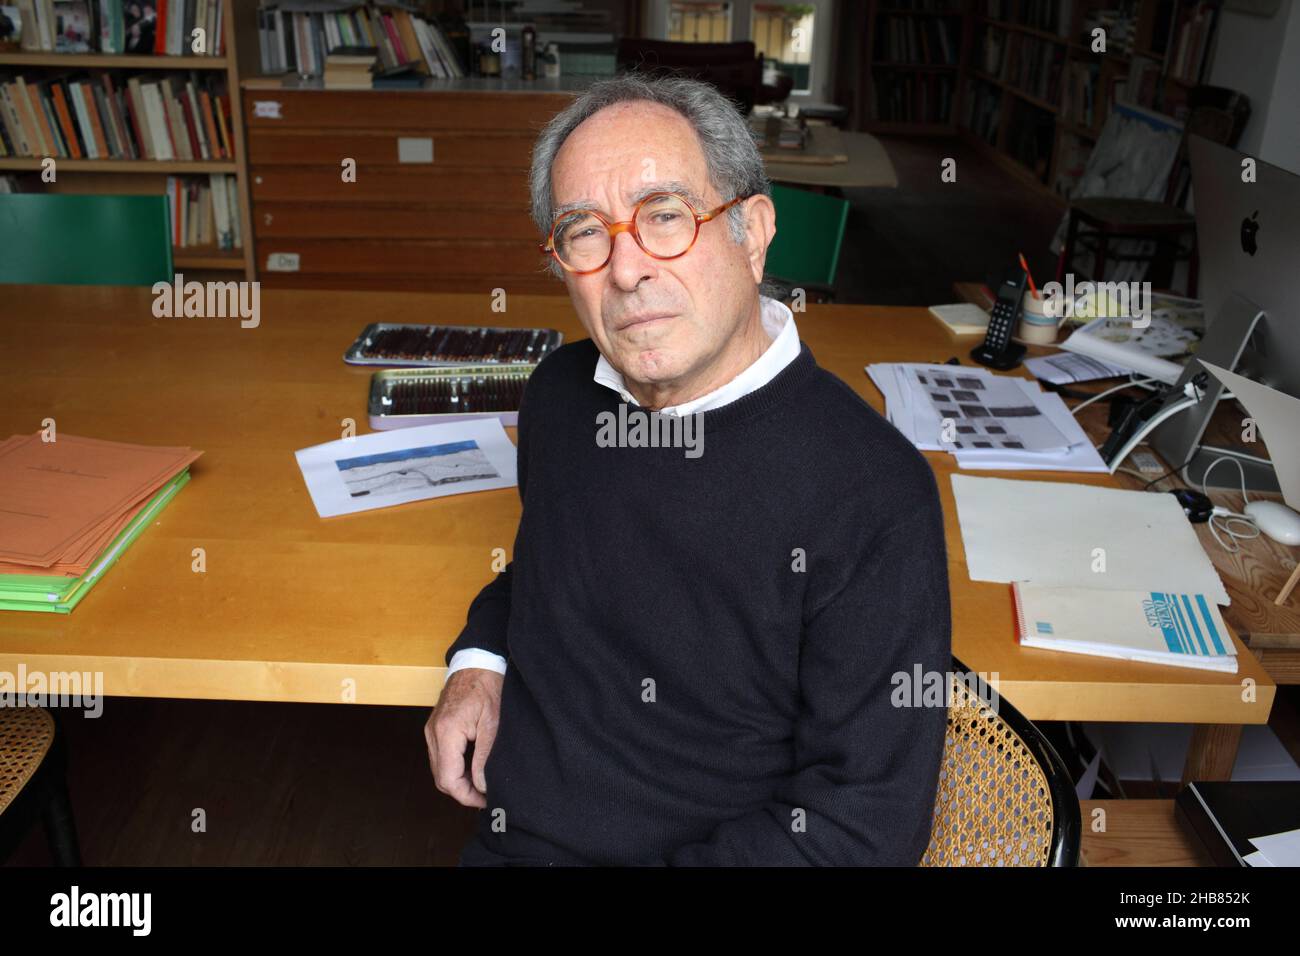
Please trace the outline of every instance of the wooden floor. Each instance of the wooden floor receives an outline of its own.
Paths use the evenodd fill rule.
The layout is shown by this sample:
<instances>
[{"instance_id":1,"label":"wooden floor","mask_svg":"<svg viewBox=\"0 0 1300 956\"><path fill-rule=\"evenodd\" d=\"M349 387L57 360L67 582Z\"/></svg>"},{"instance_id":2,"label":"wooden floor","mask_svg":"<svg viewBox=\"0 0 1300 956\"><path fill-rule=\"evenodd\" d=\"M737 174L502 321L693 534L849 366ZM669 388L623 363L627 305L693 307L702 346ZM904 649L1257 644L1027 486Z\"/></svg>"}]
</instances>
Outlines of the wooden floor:
<instances>
[{"instance_id":1,"label":"wooden floor","mask_svg":"<svg viewBox=\"0 0 1300 956\"><path fill-rule=\"evenodd\" d=\"M1082 801L1081 810L1083 829L1081 864L1087 866L1149 866L1192 867L1213 865L1205 853L1175 820L1173 800L1129 800Z\"/></svg>"},{"instance_id":2,"label":"wooden floor","mask_svg":"<svg viewBox=\"0 0 1300 956\"><path fill-rule=\"evenodd\" d=\"M433 787L421 734L426 712L414 708L129 699L108 699L98 720L64 712L63 731L70 750L69 786L86 864L118 866L263 865L454 865L473 828L475 811L457 806ZM1093 866L1193 866L1209 864L1174 821L1172 799L1086 801L1083 806L1083 863ZM47 865L50 859L38 827L9 859L8 866ZM207 832L194 832L195 810L203 810Z\"/></svg>"},{"instance_id":3,"label":"wooden floor","mask_svg":"<svg viewBox=\"0 0 1300 956\"><path fill-rule=\"evenodd\" d=\"M1016 255L1022 250L1038 283L1053 279L1057 260L1047 247L1065 208L1030 190L961 140L926 137L880 137L898 173L898 189L848 189L843 194L851 203L836 281L836 301L845 304L930 305L953 302L952 282L959 280L986 281L1016 264ZM957 161L957 183L944 183L940 177L941 163L948 157Z\"/></svg>"},{"instance_id":4,"label":"wooden floor","mask_svg":"<svg viewBox=\"0 0 1300 956\"><path fill-rule=\"evenodd\" d=\"M428 711L412 708L111 698L98 720L63 713L64 734L70 749L69 786L85 864L127 866L256 865L454 865L473 828L475 810L460 807L433 787L421 731ZM38 828L9 860L11 865L46 865L50 860ZM206 833L192 830L196 810L205 811Z\"/></svg>"}]
</instances>

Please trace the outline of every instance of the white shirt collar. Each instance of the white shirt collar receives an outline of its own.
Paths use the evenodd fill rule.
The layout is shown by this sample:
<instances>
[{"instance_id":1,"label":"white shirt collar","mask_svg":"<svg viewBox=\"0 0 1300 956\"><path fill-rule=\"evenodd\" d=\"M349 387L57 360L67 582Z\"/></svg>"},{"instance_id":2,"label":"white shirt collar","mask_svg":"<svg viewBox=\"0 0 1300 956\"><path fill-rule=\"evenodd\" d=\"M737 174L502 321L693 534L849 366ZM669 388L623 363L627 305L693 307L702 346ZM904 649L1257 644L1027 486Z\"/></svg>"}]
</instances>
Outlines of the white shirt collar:
<instances>
[{"instance_id":1,"label":"white shirt collar","mask_svg":"<svg viewBox=\"0 0 1300 956\"><path fill-rule=\"evenodd\" d=\"M728 383L700 397L678 405L662 408L659 413L666 415L688 415L724 406L762 387L772 380L801 353L801 345L791 309L777 300L762 295L760 299L760 319L763 329L773 341L757 360ZM594 380L618 393L625 402L638 404L627 389L624 377L601 354L595 366Z\"/></svg>"}]
</instances>

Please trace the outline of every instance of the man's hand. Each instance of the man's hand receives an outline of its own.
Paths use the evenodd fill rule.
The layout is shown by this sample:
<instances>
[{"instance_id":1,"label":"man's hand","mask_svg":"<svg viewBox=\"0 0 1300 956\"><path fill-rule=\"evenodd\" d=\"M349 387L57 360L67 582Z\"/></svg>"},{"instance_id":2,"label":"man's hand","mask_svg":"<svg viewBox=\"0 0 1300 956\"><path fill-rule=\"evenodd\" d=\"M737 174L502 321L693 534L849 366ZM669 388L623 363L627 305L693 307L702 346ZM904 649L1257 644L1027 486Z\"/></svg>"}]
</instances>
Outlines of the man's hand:
<instances>
[{"instance_id":1,"label":"man's hand","mask_svg":"<svg viewBox=\"0 0 1300 956\"><path fill-rule=\"evenodd\" d=\"M484 768L498 729L504 675L481 668L465 668L455 672L446 682L439 701L426 724L425 733L431 767L437 788L463 805L481 808L486 807L486 784ZM470 742L474 743L471 773L466 774L465 753Z\"/></svg>"}]
</instances>

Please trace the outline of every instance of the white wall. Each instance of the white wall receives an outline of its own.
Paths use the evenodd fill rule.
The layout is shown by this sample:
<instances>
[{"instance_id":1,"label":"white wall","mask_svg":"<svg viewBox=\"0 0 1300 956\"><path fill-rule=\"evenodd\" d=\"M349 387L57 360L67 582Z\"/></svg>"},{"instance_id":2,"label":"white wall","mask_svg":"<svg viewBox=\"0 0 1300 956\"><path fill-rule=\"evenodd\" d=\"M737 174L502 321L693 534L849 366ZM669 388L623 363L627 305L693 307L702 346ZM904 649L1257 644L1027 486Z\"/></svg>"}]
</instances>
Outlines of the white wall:
<instances>
[{"instance_id":1,"label":"white wall","mask_svg":"<svg viewBox=\"0 0 1300 956\"><path fill-rule=\"evenodd\" d=\"M1300 174L1300 1L1282 0L1277 13L1267 18L1223 10L1218 27L1215 50L1208 81L1212 85L1227 87L1244 93L1250 98L1252 113L1238 146L1240 150Z\"/></svg>"},{"instance_id":2,"label":"white wall","mask_svg":"<svg viewBox=\"0 0 1300 956\"><path fill-rule=\"evenodd\" d=\"M1260 158L1300 175L1300 2L1292 0L1272 93L1272 97L1258 154Z\"/></svg>"}]
</instances>

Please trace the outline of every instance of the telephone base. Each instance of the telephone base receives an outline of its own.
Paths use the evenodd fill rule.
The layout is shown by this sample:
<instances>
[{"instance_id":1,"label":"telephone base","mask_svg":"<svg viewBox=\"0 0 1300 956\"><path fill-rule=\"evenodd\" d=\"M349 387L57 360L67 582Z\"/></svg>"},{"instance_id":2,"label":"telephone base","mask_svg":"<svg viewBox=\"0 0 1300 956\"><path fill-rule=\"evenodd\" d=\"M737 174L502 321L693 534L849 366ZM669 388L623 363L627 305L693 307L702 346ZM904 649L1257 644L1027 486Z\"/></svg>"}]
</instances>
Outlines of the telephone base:
<instances>
[{"instance_id":1,"label":"telephone base","mask_svg":"<svg viewBox=\"0 0 1300 956\"><path fill-rule=\"evenodd\" d=\"M1004 351L996 352L987 349L982 345L975 347L970 354L971 359L980 364L998 370L1008 370L1019 366L1026 351L1025 346L1015 343L1010 343Z\"/></svg>"}]
</instances>

